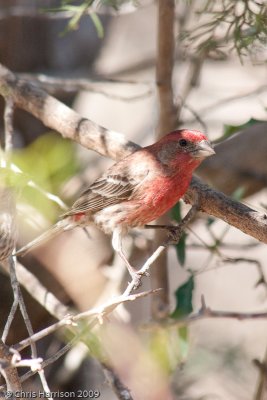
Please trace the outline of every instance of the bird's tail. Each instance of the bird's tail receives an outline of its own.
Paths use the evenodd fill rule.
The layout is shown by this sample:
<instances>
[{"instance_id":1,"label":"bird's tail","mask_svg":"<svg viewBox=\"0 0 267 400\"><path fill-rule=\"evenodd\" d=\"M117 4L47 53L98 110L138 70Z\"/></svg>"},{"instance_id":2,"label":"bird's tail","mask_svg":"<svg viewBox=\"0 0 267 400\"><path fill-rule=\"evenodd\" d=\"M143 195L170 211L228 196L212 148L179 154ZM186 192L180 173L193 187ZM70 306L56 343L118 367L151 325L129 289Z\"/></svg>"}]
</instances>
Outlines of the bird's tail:
<instances>
[{"instance_id":1,"label":"bird's tail","mask_svg":"<svg viewBox=\"0 0 267 400\"><path fill-rule=\"evenodd\" d=\"M19 256L23 256L29 251L39 246L40 245L45 243L59 234L64 231L70 230L70 229L74 228L74 224L73 226L68 220L68 218L59 221L49 229L39 236L18 250L16 252L14 255Z\"/></svg>"}]
</instances>

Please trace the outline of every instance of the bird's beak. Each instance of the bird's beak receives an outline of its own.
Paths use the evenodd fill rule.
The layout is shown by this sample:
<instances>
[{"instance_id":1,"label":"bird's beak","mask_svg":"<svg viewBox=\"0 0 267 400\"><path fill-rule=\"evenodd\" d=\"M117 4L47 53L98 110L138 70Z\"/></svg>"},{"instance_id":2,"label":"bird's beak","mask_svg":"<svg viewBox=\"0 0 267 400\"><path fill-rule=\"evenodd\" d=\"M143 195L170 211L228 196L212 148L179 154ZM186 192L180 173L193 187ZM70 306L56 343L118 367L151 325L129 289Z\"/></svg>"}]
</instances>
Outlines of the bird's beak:
<instances>
[{"instance_id":1,"label":"bird's beak","mask_svg":"<svg viewBox=\"0 0 267 400\"><path fill-rule=\"evenodd\" d=\"M192 153L193 157L196 158L205 158L215 154L215 152L210 143L206 140L203 140L199 142L197 146Z\"/></svg>"}]
</instances>

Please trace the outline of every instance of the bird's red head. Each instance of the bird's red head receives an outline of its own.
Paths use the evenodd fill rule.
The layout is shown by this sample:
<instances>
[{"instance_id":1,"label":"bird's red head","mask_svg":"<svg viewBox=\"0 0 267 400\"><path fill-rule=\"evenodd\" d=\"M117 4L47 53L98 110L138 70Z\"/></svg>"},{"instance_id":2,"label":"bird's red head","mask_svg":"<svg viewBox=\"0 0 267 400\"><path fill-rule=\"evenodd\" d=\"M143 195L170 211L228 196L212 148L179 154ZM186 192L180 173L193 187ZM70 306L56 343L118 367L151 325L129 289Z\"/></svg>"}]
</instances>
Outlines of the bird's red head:
<instances>
[{"instance_id":1,"label":"bird's red head","mask_svg":"<svg viewBox=\"0 0 267 400\"><path fill-rule=\"evenodd\" d=\"M189 141L192 142L198 142L204 140L208 141L208 139L205 134L197 130L181 129L180 130L176 130L169 133L164 136L163 139L165 138L170 140L174 140L176 141L180 139L184 139Z\"/></svg>"},{"instance_id":2,"label":"bird's red head","mask_svg":"<svg viewBox=\"0 0 267 400\"><path fill-rule=\"evenodd\" d=\"M171 132L162 137L154 146L160 160L163 164L168 165L174 165L183 162L189 164L191 164L193 169L197 167L203 159L212 155L216 153L215 152L212 147L206 136L202 132L195 130L182 129Z\"/></svg>"}]
</instances>

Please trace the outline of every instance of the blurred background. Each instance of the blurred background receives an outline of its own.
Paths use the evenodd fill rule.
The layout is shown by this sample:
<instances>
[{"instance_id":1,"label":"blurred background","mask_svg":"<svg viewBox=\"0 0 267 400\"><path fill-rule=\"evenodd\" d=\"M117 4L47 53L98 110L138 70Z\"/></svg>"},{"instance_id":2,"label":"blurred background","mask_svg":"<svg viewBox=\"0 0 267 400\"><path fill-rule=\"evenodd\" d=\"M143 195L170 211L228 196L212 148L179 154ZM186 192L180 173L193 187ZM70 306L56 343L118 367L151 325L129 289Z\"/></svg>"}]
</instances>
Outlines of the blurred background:
<instances>
[{"instance_id":1,"label":"blurred background","mask_svg":"<svg viewBox=\"0 0 267 400\"><path fill-rule=\"evenodd\" d=\"M155 71L157 60L157 1L88 1L89 12L78 19L77 15L84 3L41 0L0 0L0 62L33 84L40 86L87 118L111 130L123 133L128 139L145 146L155 140L159 118L158 96L155 81ZM266 212L267 152L267 138L266 1L186 1L178 0L175 11L175 58L173 74L173 90L177 113L177 126L197 129L205 132L215 144L216 156L207 160L197 173L205 182L261 212ZM266 371L267 322L263 320L202 319L182 328L156 329L151 324L151 297L118 308L102 331L94 333L113 362L120 377L133 391L135 399L218 399L229 400L264 399L264 386ZM207 305L215 310L242 312L265 311L267 305L266 246L219 220L200 214L186 233L182 244L168 248L169 292L171 311L180 317L201 307L200 298L204 294ZM129 280L124 265L113 255L109 238L95 228L89 227L90 239L79 229L66 233L28 254L21 262L40 279L42 283L64 303L82 312L121 293ZM56 194L68 204L113 162L63 139L56 132L51 132L32 116L21 110L15 110L14 162L32 179L45 190ZM88 348L78 343L62 358L45 369L51 390L100 390L102 399L117 399L105 380L94 349L88 356ZM55 222L62 211L45 196L31 188L21 185L18 195L19 246L26 243ZM125 238L124 244L133 265L141 266L152 252L154 233L140 230ZM55 321L28 293L23 292L35 332ZM13 300L9 280L3 273L0 282L0 320L2 330ZM41 357L48 358L59 350L67 340L63 333L46 338L38 344ZM10 329L8 343L12 345L28 335L19 314ZM25 381L25 388L39 388L38 378ZM144 278L142 290L151 288L149 278ZM183 215L188 208L183 203L178 211ZM254 363L255 358L265 369L263 373ZM3 114L4 103L1 98L0 109ZM3 139L3 123L1 119L1 131Z\"/></svg>"}]
</instances>

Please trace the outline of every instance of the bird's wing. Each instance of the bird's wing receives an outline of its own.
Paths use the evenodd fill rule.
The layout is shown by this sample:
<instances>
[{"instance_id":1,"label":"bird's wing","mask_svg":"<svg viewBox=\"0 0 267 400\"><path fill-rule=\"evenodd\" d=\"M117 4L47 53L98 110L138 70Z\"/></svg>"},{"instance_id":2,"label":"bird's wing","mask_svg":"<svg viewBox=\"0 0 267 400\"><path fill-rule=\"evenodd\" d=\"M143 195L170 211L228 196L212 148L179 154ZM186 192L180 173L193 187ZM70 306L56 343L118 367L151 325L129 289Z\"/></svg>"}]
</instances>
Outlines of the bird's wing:
<instances>
[{"instance_id":1,"label":"bird's wing","mask_svg":"<svg viewBox=\"0 0 267 400\"><path fill-rule=\"evenodd\" d=\"M108 206L116 204L129 199L139 184L144 180L148 173L148 169L142 172L134 175L133 174L129 175L128 171L115 173L108 173L95 181L87 190L85 190L73 205L68 212L67 212L62 216L64 217L76 214L90 212L94 213L99 211Z\"/></svg>"}]
</instances>

